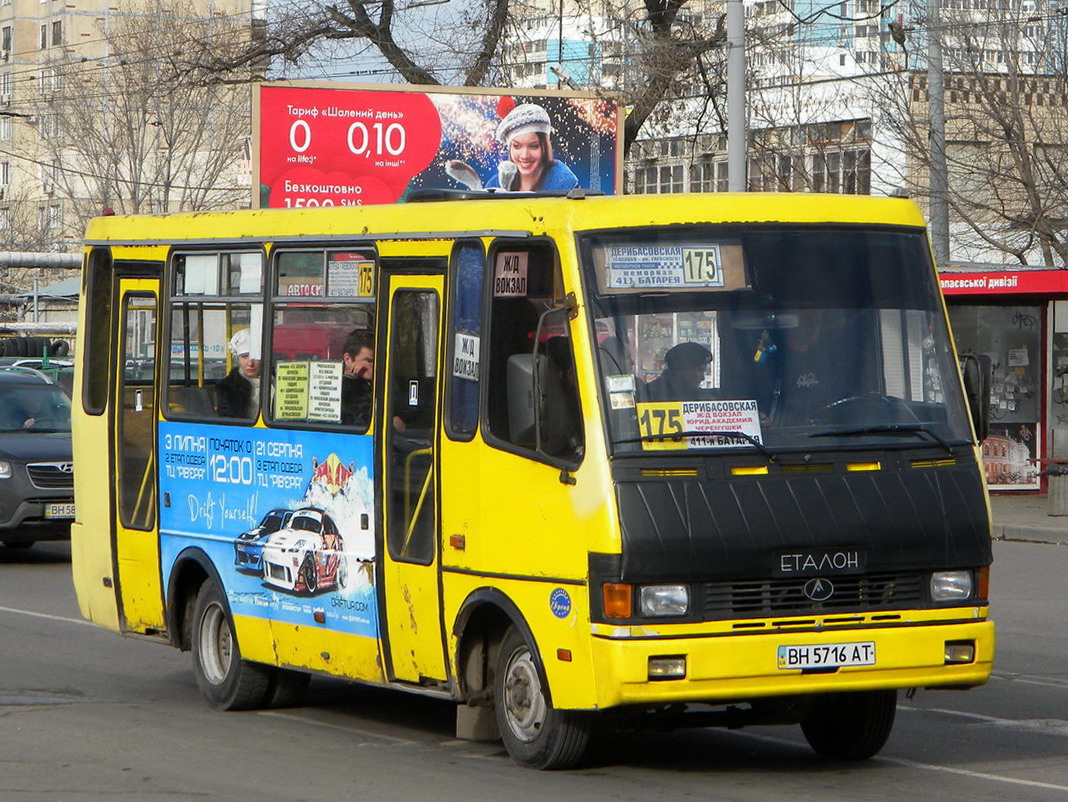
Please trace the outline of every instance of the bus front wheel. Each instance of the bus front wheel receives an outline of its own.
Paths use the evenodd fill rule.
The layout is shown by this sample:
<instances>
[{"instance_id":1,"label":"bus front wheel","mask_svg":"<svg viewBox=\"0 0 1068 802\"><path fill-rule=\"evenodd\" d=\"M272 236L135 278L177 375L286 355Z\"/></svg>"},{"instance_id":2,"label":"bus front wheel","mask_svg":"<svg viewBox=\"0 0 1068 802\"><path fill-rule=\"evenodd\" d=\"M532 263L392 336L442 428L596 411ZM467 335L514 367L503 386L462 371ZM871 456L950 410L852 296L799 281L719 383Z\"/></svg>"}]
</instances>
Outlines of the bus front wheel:
<instances>
[{"instance_id":1,"label":"bus front wheel","mask_svg":"<svg viewBox=\"0 0 1068 802\"><path fill-rule=\"evenodd\" d=\"M191 647L195 676L198 687L211 706L225 710L238 710L254 708L263 704L270 684L271 668L242 660L227 604L221 590L215 581L209 580L202 585L194 606Z\"/></svg>"},{"instance_id":2,"label":"bus front wheel","mask_svg":"<svg viewBox=\"0 0 1068 802\"><path fill-rule=\"evenodd\" d=\"M583 756L589 740L590 716L581 712L555 709L546 695L544 678L531 647L521 632L513 626L507 632L500 647L494 684L494 705L501 738L510 756L521 766L536 769L561 769L571 767Z\"/></svg>"},{"instance_id":3,"label":"bus front wheel","mask_svg":"<svg viewBox=\"0 0 1068 802\"><path fill-rule=\"evenodd\" d=\"M895 718L897 695L896 689L829 694L815 699L812 709L801 722L802 730L811 747L822 757L841 760L861 760L870 758L879 752L889 737Z\"/></svg>"}]
</instances>

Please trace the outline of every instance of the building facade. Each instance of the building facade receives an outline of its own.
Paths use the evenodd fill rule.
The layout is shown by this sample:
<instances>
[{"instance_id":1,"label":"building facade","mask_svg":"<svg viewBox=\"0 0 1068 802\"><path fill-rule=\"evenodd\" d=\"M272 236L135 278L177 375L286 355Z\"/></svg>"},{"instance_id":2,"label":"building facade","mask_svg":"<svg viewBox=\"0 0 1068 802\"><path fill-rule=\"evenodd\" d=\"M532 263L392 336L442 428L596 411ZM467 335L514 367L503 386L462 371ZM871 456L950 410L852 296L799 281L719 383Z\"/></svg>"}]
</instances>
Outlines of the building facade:
<instances>
[{"instance_id":1,"label":"building facade","mask_svg":"<svg viewBox=\"0 0 1068 802\"><path fill-rule=\"evenodd\" d=\"M248 177L239 193L249 130L248 89L201 92L202 102L225 105L222 109L204 106L191 118L192 93L181 88L180 37L207 45L251 36L265 9L249 0L163 0L118 5L101 0L1 0L0 5L0 251L68 251L77 247L86 218L108 207L118 212L173 210L195 200L213 199L212 192L189 193L188 186L212 184L232 191L214 193L235 206L248 196ZM240 117L245 129L240 137L222 120L228 115ZM166 109L168 101L181 109L182 120ZM221 159L212 151L227 148Z\"/></svg>"}]
</instances>

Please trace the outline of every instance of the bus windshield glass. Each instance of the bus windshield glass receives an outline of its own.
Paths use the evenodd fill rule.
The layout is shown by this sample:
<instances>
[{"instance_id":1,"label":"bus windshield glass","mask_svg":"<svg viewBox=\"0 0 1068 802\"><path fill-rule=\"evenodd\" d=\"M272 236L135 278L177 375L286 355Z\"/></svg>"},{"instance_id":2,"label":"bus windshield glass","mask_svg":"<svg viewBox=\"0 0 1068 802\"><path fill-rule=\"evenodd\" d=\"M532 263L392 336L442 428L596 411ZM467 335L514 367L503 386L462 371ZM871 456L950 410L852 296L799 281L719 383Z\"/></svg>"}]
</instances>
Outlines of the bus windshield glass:
<instances>
[{"instance_id":1,"label":"bus windshield glass","mask_svg":"<svg viewBox=\"0 0 1068 802\"><path fill-rule=\"evenodd\" d=\"M933 446L947 449L970 440L971 434L950 339L925 236L920 229L799 226L787 228L668 228L586 235L581 242L599 363L601 396L614 452L756 449L772 456L778 451Z\"/></svg>"}]
</instances>

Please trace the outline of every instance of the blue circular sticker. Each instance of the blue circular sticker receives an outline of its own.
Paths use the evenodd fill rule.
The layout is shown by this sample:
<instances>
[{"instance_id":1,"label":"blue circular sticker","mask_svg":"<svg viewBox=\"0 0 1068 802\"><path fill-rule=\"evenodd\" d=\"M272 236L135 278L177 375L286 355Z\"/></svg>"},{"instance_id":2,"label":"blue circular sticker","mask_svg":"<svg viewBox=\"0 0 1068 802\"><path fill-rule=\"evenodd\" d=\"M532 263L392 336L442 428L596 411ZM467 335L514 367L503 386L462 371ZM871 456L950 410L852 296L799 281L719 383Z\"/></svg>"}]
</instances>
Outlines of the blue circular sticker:
<instances>
[{"instance_id":1,"label":"blue circular sticker","mask_svg":"<svg viewBox=\"0 0 1068 802\"><path fill-rule=\"evenodd\" d=\"M561 588L556 588L551 593L549 602L552 613L557 617L562 619L567 617L570 613L571 609L571 600L569 595L565 589Z\"/></svg>"}]
</instances>

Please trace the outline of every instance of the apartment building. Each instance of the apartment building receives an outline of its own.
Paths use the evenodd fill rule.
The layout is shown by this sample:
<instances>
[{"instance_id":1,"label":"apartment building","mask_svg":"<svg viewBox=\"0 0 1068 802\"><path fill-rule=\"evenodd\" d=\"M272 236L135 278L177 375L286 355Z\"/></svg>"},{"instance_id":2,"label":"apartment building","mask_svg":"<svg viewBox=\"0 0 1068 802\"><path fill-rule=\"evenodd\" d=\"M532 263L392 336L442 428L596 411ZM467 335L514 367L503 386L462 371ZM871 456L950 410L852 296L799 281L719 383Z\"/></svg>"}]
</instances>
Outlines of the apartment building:
<instances>
[{"instance_id":1,"label":"apartment building","mask_svg":"<svg viewBox=\"0 0 1068 802\"><path fill-rule=\"evenodd\" d=\"M110 0L0 0L0 250L35 251L68 251L76 248L86 218L107 208L119 212L169 212L199 204L243 205L249 201L248 137L250 132L249 88L185 88L181 77L214 43L221 48L253 35L265 12L261 0L160 0L120 4Z\"/></svg>"}]
</instances>

